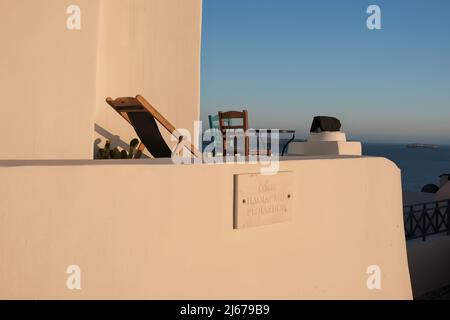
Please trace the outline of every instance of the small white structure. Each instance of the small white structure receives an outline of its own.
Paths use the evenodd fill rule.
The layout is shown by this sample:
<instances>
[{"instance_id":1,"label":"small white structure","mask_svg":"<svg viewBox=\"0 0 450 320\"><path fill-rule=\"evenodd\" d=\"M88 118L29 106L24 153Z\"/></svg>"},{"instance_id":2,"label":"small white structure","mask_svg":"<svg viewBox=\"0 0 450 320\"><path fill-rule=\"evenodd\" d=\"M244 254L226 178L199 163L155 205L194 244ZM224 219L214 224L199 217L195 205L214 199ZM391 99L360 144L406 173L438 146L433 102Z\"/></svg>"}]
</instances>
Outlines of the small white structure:
<instances>
[{"instance_id":1,"label":"small white structure","mask_svg":"<svg viewBox=\"0 0 450 320\"><path fill-rule=\"evenodd\" d=\"M313 132L313 129L306 142L292 142L288 151L289 155L297 156L300 155L310 156L327 155L337 155L358 156L362 156L362 147L361 142L353 142L347 141L346 134L340 131L331 131Z\"/></svg>"}]
</instances>

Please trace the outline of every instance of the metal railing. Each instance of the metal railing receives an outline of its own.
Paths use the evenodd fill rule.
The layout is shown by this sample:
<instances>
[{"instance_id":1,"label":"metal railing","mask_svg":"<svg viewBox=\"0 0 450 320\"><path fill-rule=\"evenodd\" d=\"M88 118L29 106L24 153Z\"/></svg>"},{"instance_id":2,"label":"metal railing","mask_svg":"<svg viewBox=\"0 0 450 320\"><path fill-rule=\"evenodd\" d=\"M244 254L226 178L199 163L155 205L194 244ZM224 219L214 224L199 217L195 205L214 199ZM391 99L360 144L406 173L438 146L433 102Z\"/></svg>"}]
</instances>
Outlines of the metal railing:
<instances>
[{"instance_id":1,"label":"metal railing","mask_svg":"<svg viewBox=\"0 0 450 320\"><path fill-rule=\"evenodd\" d=\"M444 233L450 236L450 199L448 200L404 206L404 215L405 233L407 240L419 239L426 240L428 236Z\"/></svg>"}]
</instances>

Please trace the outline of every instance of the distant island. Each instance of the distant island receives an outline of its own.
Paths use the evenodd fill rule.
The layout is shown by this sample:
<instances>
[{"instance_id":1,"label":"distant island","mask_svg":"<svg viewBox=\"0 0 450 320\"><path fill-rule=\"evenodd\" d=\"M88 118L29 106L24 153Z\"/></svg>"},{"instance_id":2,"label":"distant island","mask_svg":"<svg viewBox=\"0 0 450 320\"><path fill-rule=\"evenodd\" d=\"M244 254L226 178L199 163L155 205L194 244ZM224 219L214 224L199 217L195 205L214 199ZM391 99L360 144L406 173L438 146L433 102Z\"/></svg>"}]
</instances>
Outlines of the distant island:
<instances>
[{"instance_id":1,"label":"distant island","mask_svg":"<svg viewBox=\"0 0 450 320\"><path fill-rule=\"evenodd\" d=\"M414 143L413 144L409 144L406 146L407 148L416 149L438 149L441 147L438 145L428 144Z\"/></svg>"}]
</instances>

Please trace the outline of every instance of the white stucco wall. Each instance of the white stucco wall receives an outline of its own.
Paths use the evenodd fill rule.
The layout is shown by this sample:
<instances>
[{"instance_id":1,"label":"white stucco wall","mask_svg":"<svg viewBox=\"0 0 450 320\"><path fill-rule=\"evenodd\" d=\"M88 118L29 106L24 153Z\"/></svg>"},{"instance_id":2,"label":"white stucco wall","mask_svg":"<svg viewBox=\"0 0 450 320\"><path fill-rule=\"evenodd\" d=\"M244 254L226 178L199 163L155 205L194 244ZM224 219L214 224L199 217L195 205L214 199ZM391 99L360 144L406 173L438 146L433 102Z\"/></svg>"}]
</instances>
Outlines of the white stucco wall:
<instances>
[{"instance_id":1,"label":"white stucco wall","mask_svg":"<svg viewBox=\"0 0 450 320\"><path fill-rule=\"evenodd\" d=\"M82 30L69 31L66 26L67 15L65 9L74 2L67 0L0 0L0 37L2 44L0 52L0 91L2 98L0 124L0 134L2 138L2 146L0 150L0 159L90 159L92 152L94 105L96 91L96 62L98 19L98 0L80 0L76 2L82 8Z\"/></svg>"},{"instance_id":2,"label":"white stucco wall","mask_svg":"<svg viewBox=\"0 0 450 320\"><path fill-rule=\"evenodd\" d=\"M291 222L240 230L233 230L233 180L235 174L259 173L259 165L192 165L176 166L153 160L114 162L40 162L36 163L0 162L0 169L0 262L0 298L48 298L81 299L105 298L168 299L407 299L412 298L403 227L400 172L394 164L382 158L295 158L280 163L280 170L292 172L294 184L293 200L294 214ZM66 287L68 265L80 265L82 272L82 291L70 291ZM381 267L382 290L368 290L366 270L371 264Z\"/></svg>"},{"instance_id":3,"label":"white stucco wall","mask_svg":"<svg viewBox=\"0 0 450 320\"><path fill-rule=\"evenodd\" d=\"M113 110L105 102L106 97L135 96L140 93L151 103L177 128L185 128L193 133L194 123L200 116L200 65L202 0L101 0L97 82L97 90L95 116L96 131L95 136L102 139L102 144L112 136L105 133L102 128L118 138L113 138L114 144L128 143L137 136L133 129ZM163 128L161 131L169 142L171 137Z\"/></svg>"},{"instance_id":4,"label":"white stucco wall","mask_svg":"<svg viewBox=\"0 0 450 320\"><path fill-rule=\"evenodd\" d=\"M0 92L2 96L0 126L0 134L3 138L0 159L92 159L94 139L106 132L118 136L126 143L137 135L103 102L107 96L117 96L142 94L177 127L193 128L193 122L199 118L201 21L201 0L80 0L75 3L81 8L81 30L68 30L66 26L67 8L74 3L68 0L0 0L0 38L3 44L0 53ZM93 132L100 125L104 130Z\"/></svg>"}]
</instances>

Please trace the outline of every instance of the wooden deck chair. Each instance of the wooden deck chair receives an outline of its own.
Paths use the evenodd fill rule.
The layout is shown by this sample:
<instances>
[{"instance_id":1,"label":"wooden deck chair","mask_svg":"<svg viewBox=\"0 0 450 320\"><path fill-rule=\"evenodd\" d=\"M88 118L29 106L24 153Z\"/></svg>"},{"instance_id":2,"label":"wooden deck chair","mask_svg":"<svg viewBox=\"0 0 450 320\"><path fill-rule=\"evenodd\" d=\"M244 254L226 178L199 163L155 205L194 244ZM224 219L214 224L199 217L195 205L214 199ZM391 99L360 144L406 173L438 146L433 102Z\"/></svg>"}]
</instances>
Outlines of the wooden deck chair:
<instances>
[{"instance_id":1,"label":"wooden deck chair","mask_svg":"<svg viewBox=\"0 0 450 320\"><path fill-rule=\"evenodd\" d=\"M170 158L175 154L179 154L185 146L196 158L201 158L201 153L193 144L188 142L186 138L182 136L172 124L163 116L141 95L137 95L135 98L129 97L122 97L114 100L109 97L105 101L124 118L133 127L141 141L139 148L140 152L146 148L154 158ZM179 141L173 153L162 136L158 126L157 121Z\"/></svg>"}]
</instances>

